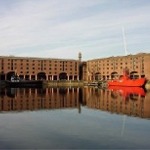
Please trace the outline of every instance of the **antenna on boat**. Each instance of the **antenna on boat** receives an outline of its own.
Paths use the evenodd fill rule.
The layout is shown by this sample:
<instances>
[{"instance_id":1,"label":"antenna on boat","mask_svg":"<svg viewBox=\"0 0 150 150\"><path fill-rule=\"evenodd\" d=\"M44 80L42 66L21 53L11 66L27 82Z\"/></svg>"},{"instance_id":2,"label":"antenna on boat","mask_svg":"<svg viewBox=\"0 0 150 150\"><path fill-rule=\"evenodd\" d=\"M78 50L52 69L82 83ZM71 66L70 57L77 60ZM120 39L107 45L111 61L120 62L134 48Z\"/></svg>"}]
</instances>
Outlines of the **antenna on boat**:
<instances>
[{"instance_id":1,"label":"antenna on boat","mask_svg":"<svg viewBox=\"0 0 150 150\"><path fill-rule=\"evenodd\" d=\"M123 40L124 44L125 55L127 55L128 54L127 47L126 39L125 34L124 27L122 27Z\"/></svg>"}]
</instances>

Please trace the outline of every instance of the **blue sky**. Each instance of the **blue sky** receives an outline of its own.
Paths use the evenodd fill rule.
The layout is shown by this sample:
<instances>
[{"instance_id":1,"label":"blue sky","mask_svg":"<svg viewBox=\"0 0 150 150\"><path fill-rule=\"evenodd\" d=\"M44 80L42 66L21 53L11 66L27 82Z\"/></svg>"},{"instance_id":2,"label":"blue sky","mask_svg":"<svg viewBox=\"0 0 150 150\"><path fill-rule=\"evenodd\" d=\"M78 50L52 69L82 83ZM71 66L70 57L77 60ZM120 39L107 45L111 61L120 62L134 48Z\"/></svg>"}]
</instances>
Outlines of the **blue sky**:
<instances>
[{"instance_id":1,"label":"blue sky","mask_svg":"<svg viewBox=\"0 0 150 150\"><path fill-rule=\"evenodd\" d=\"M142 52L146 52L150 53L150 0L0 0L0 55L28 56L29 57L67 58L76 59L78 58L78 53L81 52L84 60L114 56L125 55L124 45L122 31L122 27L124 28L128 54L134 54Z\"/></svg>"}]
</instances>

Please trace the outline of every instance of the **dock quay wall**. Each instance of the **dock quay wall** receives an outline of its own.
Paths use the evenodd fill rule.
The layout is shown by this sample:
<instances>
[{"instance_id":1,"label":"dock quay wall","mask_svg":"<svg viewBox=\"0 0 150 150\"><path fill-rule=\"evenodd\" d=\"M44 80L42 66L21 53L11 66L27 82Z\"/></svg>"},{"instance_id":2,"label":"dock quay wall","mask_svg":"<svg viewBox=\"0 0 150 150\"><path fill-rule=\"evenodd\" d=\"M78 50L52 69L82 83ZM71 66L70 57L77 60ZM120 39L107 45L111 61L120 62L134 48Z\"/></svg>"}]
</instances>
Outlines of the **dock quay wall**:
<instances>
[{"instance_id":1,"label":"dock quay wall","mask_svg":"<svg viewBox=\"0 0 150 150\"><path fill-rule=\"evenodd\" d=\"M52 87L57 86L61 86L59 87L64 86L84 86L84 82L80 81L45 81L43 82L44 86Z\"/></svg>"},{"instance_id":2,"label":"dock quay wall","mask_svg":"<svg viewBox=\"0 0 150 150\"><path fill-rule=\"evenodd\" d=\"M150 91L150 80L148 80L145 85L145 89L149 91Z\"/></svg>"}]
</instances>

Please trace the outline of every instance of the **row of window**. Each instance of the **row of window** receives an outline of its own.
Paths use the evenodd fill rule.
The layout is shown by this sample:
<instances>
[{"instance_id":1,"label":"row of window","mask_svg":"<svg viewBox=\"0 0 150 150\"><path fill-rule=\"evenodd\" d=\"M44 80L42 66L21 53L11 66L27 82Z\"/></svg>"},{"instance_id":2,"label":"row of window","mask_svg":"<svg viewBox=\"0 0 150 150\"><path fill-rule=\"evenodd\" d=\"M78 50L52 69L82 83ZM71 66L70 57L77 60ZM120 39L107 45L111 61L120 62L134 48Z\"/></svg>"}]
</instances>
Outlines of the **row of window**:
<instances>
[{"instance_id":1,"label":"row of window","mask_svg":"<svg viewBox=\"0 0 150 150\"><path fill-rule=\"evenodd\" d=\"M56 63L59 64L57 63L64 64L70 63L71 64L75 62L71 61L54 61L48 60L50 61L46 60L31 60L27 59L25 60L21 59L20 58L20 62L31 62L36 63L34 62L38 63L37 62L41 63L45 62L43 63ZM18 62L19 60L17 59L8 59L8 62ZM3 58L2 61L3 62L4 62ZM7 61L7 60L6 59L6 61ZM77 63L77 62L76 61L76 63Z\"/></svg>"},{"instance_id":2,"label":"row of window","mask_svg":"<svg viewBox=\"0 0 150 150\"><path fill-rule=\"evenodd\" d=\"M58 74L58 72L49 72L49 74ZM22 74L25 72L22 71L20 71L20 74ZM26 71L25 73L28 74L29 74L29 71ZM33 71L32 74L33 74L37 73ZM71 72L70 73L71 76L73 73ZM75 74L77 74L77 72L74 73Z\"/></svg>"},{"instance_id":3,"label":"row of window","mask_svg":"<svg viewBox=\"0 0 150 150\"><path fill-rule=\"evenodd\" d=\"M91 68L91 72L94 72L94 70L98 71L109 70L111 69L112 70L122 69L121 70L123 69L122 65L121 67L115 67L107 68L109 67L105 68L98 68L94 69L96 68ZM133 69L139 69L139 67L138 66L135 66L131 69L135 70ZM141 72L144 72L144 67L141 67Z\"/></svg>"},{"instance_id":4,"label":"row of window","mask_svg":"<svg viewBox=\"0 0 150 150\"><path fill-rule=\"evenodd\" d=\"M125 61L137 61L137 63L140 59L143 63L144 59L144 57L132 57L130 58L121 58L115 59L117 58L111 59L107 59L106 61L106 59L95 61L91 61L91 63L105 63L103 62L107 63L105 62L109 63L110 61L110 63L112 62L116 62L120 61L118 62L122 61L120 62Z\"/></svg>"},{"instance_id":5,"label":"row of window","mask_svg":"<svg viewBox=\"0 0 150 150\"><path fill-rule=\"evenodd\" d=\"M58 68L54 68L54 70L58 70L63 71L61 70L66 71L68 70L72 71L74 69L70 68L71 69L65 68L66 69ZM47 68L43 67L45 68L42 67L37 69L40 70L47 70ZM8 69L12 69L13 71L13 69L17 69L17 67L8 67ZM24 68L22 67L20 67L20 71L21 70L26 69ZM27 71L28 70L31 68L27 67L26 68ZM35 67L32 67L32 70L35 70ZM1 67L2 71L4 68L5 67ZM49 70L52 70L52 68L49 68ZM77 71L77 69L74 70Z\"/></svg>"},{"instance_id":6,"label":"row of window","mask_svg":"<svg viewBox=\"0 0 150 150\"><path fill-rule=\"evenodd\" d=\"M49 64L49 66L53 66L57 67L58 66L63 67L61 66L66 67L68 67L67 63L66 65L63 65L59 64L61 65L55 64L56 65ZM30 64L28 63L24 64L23 63L19 64L19 65L24 66L22 65L27 66L31 65L34 66L37 64ZM16 66L18 65L17 63L8 63L8 66L11 66L9 65L14 66L12 65ZM48 66L45 64L38 64L38 66ZM73 67L73 65L71 64L68 66ZM4 65L3 63L2 65Z\"/></svg>"},{"instance_id":7,"label":"row of window","mask_svg":"<svg viewBox=\"0 0 150 150\"><path fill-rule=\"evenodd\" d=\"M67 71L68 70L72 71L74 69L72 68L68 68L70 69L66 68L56 68L55 66L54 70ZM38 67L37 69L39 70L46 70L48 69L45 67ZM8 67L8 71L9 70L17 69L17 67ZM20 67L20 71L21 70L25 69L28 70L31 68L27 67L26 68ZM32 70L34 70L37 68L34 67L32 67ZM47 70L52 70L54 68L50 68ZM5 68L2 66L1 69L2 70ZM75 71L77 71L77 68L75 68Z\"/></svg>"},{"instance_id":8,"label":"row of window","mask_svg":"<svg viewBox=\"0 0 150 150\"><path fill-rule=\"evenodd\" d=\"M121 63L123 62L119 63L115 62L114 63L110 63L104 64L106 63L102 64L97 63L99 64L93 64L95 65L91 64L91 66L96 66L94 67L101 66L106 66L104 65L108 66L112 65L111 66L117 65L121 65L125 64L126 65L130 64L130 65L134 64L138 64L140 63L135 61L130 63L128 62ZM143 61L141 64L142 65L144 65Z\"/></svg>"}]
</instances>

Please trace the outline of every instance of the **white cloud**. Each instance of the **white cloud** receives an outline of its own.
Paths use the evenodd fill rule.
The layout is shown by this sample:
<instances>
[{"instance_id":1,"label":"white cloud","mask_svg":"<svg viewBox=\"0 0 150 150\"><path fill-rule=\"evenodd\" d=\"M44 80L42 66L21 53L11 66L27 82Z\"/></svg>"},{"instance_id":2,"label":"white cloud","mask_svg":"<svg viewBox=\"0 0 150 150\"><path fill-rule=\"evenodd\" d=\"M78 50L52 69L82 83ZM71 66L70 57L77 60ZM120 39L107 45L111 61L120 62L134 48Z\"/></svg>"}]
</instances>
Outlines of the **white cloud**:
<instances>
[{"instance_id":1,"label":"white cloud","mask_svg":"<svg viewBox=\"0 0 150 150\"><path fill-rule=\"evenodd\" d=\"M4 4L1 4L0 19L0 50L1 54L6 55L13 54L23 56L59 57L63 57L76 58L79 51L83 52L86 58L98 56L101 52L105 56L110 56L109 51L113 51L117 56L119 50L114 50L122 48L122 38L121 27L125 25L127 36L130 40L129 41L128 46L132 45L132 48L131 52L135 51L138 47L135 47L137 42L146 40L150 39L150 32L149 28L150 24L150 6L146 4L138 5L131 7L133 4L130 6L131 1L126 1L123 6L120 1L114 0L115 1L97 0L92 1L90 0L83 0L79 1L73 0L37 0L36 3L32 0L21 1L17 1L13 0L12 6L10 3L10 12L6 7L4 10ZM137 46L149 48L148 42L144 42ZM147 29L141 34L140 29ZM90 55L86 54L86 52L92 54ZM135 38L132 40L133 36ZM133 46L134 42L135 46Z\"/></svg>"}]
</instances>

